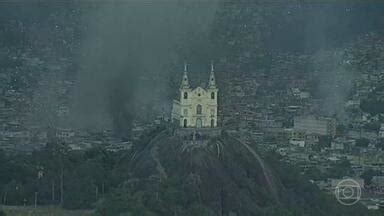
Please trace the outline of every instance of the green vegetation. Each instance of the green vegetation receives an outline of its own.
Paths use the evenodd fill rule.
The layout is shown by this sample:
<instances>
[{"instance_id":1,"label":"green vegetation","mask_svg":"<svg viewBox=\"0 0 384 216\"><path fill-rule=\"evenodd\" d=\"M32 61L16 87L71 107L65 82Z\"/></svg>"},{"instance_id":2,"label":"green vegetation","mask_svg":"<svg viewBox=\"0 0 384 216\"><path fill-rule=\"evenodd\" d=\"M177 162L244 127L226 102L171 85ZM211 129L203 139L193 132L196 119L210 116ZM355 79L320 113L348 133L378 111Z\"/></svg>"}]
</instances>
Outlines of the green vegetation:
<instances>
[{"instance_id":1,"label":"green vegetation","mask_svg":"<svg viewBox=\"0 0 384 216\"><path fill-rule=\"evenodd\" d=\"M357 215L381 215L380 212L371 212L365 209L362 205L344 206L339 204L334 197L327 195L320 191L316 185L309 182L309 178L306 176L300 175L298 168L285 164L279 163L279 158L280 156L274 153L269 153L267 159L270 165L274 167L274 169L281 180L283 187L281 198L282 206L280 212L274 209L270 210L274 213L266 215L309 215L313 216L332 215ZM348 166L345 162L342 162L338 165L343 167Z\"/></svg>"},{"instance_id":2,"label":"green vegetation","mask_svg":"<svg viewBox=\"0 0 384 216\"><path fill-rule=\"evenodd\" d=\"M277 201L271 194L258 160L241 144L226 135L209 142L206 147L181 149L183 144L178 137L173 137L169 132L159 129L148 133L140 144L129 151L111 152L96 148L85 151L69 151L63 143L50 143L46 148L29 155L12 155L0 154L1 185L2 203L9 205L33 205L35 192L37 191L39 208L33 211L37 215L44 215L48 210L58 212L54 215L75 215L76 211L65 211L58 208L45 208L40 206L53 204L60 205L66 209L95 209L95 215L100 216L128 215L159 216L165 215L212 216L220 212L227 215L231 212L244 216L257 214L264 215L315 215L368 215L364 207L358 205L347 208L340 205L333 197L323 194L315 185L310 183L309 178L301 176L296 168L280 162L280 156L273 153L266 153L265 164L273 180L272 187L278 191ZM32 208L5 209L8 215L26 215ZM343 170L347 170L348 164L343 162L336 165L334 172L338 174ZM219 144L225 153L218 155L217 150ZM313 171L313 177L322 178L317 172ZM38 179L38 172L43 170L43 176ZM157 159L152 153L158 150ZM160 165L164 173L159 172Z\"/></svg>"}]
</instances>

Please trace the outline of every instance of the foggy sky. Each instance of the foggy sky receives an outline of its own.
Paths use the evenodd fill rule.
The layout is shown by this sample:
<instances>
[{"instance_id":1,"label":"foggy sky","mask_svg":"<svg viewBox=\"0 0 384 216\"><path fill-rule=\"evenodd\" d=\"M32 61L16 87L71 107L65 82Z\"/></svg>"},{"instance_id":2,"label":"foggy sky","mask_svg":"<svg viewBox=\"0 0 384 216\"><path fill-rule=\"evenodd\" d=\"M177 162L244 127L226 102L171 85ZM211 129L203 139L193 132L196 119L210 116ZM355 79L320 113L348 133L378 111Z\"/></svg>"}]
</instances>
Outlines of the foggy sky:
<instances>
[{"instance_id":1,"label":"foggy sky","mask_svg":"<svg viewBox=\"0 0 384 216\"><path fill-rule=\"evenodd\" d=\"M130 128L133 117L142 114L144 110L135 106L139 100L144 104L154 105L154 101L160 101L165 96L158 93L164 92L167 83L163 79L169 75L169 66L173 64L180 64L181 73L183 60L178 57L177 48L191 33L198 34L208 30L215 14L216 3L193 4L181 2L177 4L141 3L109 3L101 5L96 9L84 17L84 24L89 27L83 40L81 66L75 92L76 103L75 108L77 122L79 126L92 127L111 128L121 135L126 135ZM170 103L168 100L162 103Z\"/></svg>"}]
</instances>

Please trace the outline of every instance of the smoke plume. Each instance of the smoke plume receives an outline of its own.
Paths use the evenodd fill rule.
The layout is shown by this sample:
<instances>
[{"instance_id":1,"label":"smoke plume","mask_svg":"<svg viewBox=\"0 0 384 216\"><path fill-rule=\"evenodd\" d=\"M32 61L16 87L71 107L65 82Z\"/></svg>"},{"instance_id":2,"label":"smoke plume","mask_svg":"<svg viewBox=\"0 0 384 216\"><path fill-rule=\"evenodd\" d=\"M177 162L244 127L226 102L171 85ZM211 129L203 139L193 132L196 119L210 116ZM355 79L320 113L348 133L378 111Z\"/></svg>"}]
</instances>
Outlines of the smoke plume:
<instances>
[{"instance_id":1,"label":"smoke plume","mask_svg":"<svg viewBox=\"0 0 384 216\"><path fill-rule=\"evenodd\" d=\"M80 127L112 128L120 135L126 136L132 126L132 121L136 118L153 114L160 107L171 102L164 100L167 82L166 77L169 77L170 65L180 64L180 72L182 67L182 60L178 58L177 48L183 46L188 37L192 33L196 34L203 33L208 30L215 13L216 3L191 3L180 1L160 3L153 2L137 3L112 3L98 4L84 18L84 23L86 35L83 40L81 66L75 92L75 104L76 119Z\"/></svg>"}]
</instances>

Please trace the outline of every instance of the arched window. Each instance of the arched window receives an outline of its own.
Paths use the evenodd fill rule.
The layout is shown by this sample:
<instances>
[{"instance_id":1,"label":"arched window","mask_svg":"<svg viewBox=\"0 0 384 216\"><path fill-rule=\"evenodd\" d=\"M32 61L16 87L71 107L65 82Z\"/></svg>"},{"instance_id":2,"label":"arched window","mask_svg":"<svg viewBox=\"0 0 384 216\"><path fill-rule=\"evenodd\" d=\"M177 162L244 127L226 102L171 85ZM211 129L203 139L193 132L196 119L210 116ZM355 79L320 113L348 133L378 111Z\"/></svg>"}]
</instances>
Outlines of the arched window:
<instances>
[{"instance_id":1,"label":"arched window","mask_svg":"<svg viewBox=\"0 0 384 216\"><path fill-rule=\"evenodd\" d=\"M215 119L211 119L211 127L213 128L215 123L214 120Z\"/></svg>"},{"instance_id":2,"label":"arched window","mask_svg":"<svg viewBox=\"0 0 384 216\"><path fill-rule=\"evenodd\" d=\"M185 129L187 126L187 119L184 119L183 126Z\"/></svg>"},{"instance_id":3,"label":"arched window","mask_svg":"<svg viewBox=\"0 0 384 216\"><path fill-rule=\"evenodd\" d=\"M188 99L188 93L186 92L184 92L183 98L186 99Z\"/></svg>"},{"instance_id":4,"label":"arched window","mask_svg":"<svg viewBox=\"0 0 384 216\"><path fill-rule=\"evenodd\" d=\"M202 107L199 103L199 105L197 105L196 110L197 115L198 114L202 114Z\"/></svg>"},{"instance_id":5,"label":"arched window","mask_svg":"<svg viewBox=\"0 0 384 216\"><path fill-rule=\"evenodd\" d=\"M213 91L211 94L211 99L215 99L215 93Z\"/></svg>"}]
</instances>

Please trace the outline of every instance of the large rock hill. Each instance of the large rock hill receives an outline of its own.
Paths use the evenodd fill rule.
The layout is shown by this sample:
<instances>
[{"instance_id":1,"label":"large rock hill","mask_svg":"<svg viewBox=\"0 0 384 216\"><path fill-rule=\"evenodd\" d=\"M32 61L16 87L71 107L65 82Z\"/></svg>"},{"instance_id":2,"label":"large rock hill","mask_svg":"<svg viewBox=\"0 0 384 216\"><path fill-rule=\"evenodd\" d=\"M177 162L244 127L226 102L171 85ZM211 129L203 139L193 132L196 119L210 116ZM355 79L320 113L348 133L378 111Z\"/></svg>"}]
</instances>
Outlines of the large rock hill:
<instances>
[{"instance_id":1,"label":"large rock hill","mask_svg":"<svg viewBox=\"0 0 384 216\"><path fill-rule=\"evenodd\" d=\"M282 166L277 158L263 159L252 147L224 131L221 136L209 139L196 141L186 140L166 130L149 138L145 145L137 146L131 154L125 158L120 168L120 172L127 172L127 178L115 192L105 199L98 209L99 215L118 215L122 212L128 212L127 215L153 215L212 216L216 215L223 216L278 215L358 215L366 211L360 207L347 209L339 204L332 197L324 195L312 184L293 169L288 166Z\"/></svg>"}]
</instances>

